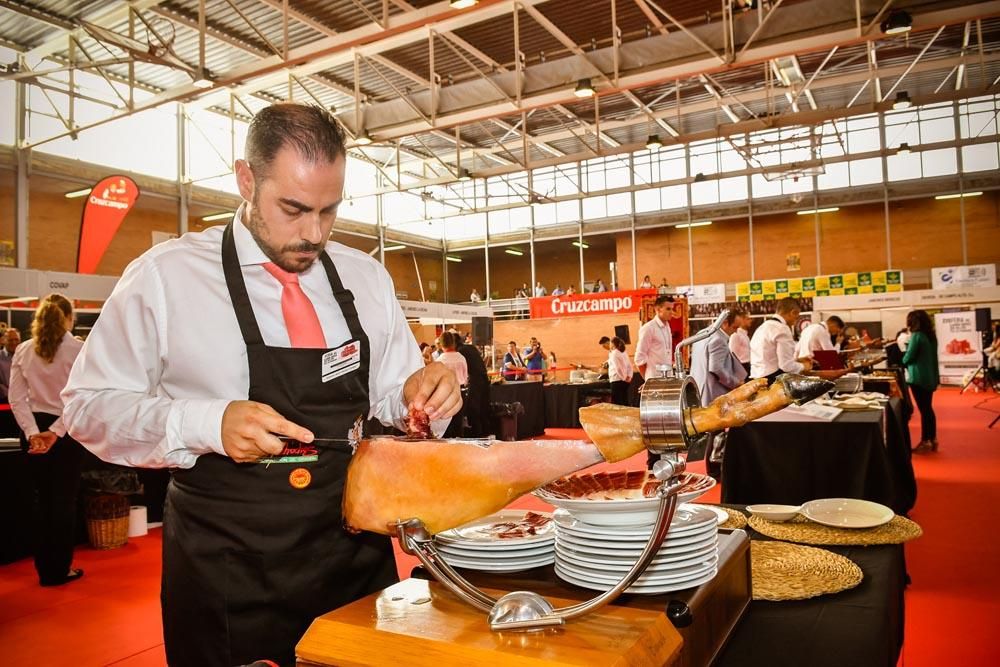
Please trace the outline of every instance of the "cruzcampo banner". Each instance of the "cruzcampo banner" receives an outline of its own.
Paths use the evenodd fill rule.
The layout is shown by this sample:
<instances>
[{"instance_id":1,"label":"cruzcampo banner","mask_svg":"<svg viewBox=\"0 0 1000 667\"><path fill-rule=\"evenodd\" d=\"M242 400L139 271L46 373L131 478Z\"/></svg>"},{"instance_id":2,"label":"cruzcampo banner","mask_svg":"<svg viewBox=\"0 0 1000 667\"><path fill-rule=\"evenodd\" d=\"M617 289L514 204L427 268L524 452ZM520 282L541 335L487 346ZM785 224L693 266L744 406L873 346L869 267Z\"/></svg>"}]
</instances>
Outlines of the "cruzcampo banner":
<instances>
[{"instance_id":1,"label":"cruzcampo banner","mask_svg":"<svg viewBox=\"0 0 1000 667\"><path fill-rule=\"evenodd\" d=\"M77 273L93 274L110 243L128 212L133 206L139 195L139 188L132 179L125 176L116 175L104 178L93 187L88 197L82 214L80 238L78 248Z\"/></svg>"},{"instance_id":2,"label":"cruzcampo banner","mask_svg":"<svg viewBox=\"0 0 1000 667\"><path fill-rule=\"evenodd\" d=\"M741 301L764 301L781 299L786 297L805 298L820 296L837 296L857 294L895 292L902 291L903 285L902 272L897 270L845 273L803 278L794 278L745 282L736 284L737 299Z\"/></svg>"}]
</instances>

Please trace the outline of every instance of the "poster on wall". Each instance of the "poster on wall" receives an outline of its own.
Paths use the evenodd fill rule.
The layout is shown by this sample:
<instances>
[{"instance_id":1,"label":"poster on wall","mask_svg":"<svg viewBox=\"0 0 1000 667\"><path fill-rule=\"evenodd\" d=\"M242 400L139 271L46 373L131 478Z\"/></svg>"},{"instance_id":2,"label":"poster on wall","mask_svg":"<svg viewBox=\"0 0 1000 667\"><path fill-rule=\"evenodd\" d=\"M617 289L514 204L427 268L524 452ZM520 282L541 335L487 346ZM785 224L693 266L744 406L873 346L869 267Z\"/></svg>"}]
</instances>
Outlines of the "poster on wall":
<instances>
[{"instance_id":1,"label":"poster on wall","mask_svg":"<svg viewBox=\"0 0 1000 667\"><path fill-rule=\"evenodd\" d=\"M996 285L996 268L994 264L982 264L978 265L943 267L935 267L931 269L932 288L936 290L960 288L987 287L992 287Z\"/></svg>"},{"instance_id":2,"label":"poster on wall","mask_svg":"<svg viewBox=\"0 0 1000 667\"><path fill-rule=\"evenodd\" d=\"M973 372L982 365L981 336L976 329L975 311L935 313L935 331L938 341L938 354L939 372L942 384L962 384L967 373Z\"/></svg>"},{"instance_id":3,"label":"poster on wall","mask_svg":"<svg viewBox=\"0 0 1000 667\"><path fill-rule=\"evenodd\" d=\"M78 248L77 273L94 274L98 265L125 217L135 203L139 195L138 185L128 176L115 175L104 178L93 187L87 198L82 215L80 238Z\"/></svg>"},{"instance_id":4,"label":"poster on wall","mask_svg":"<svg viewBox=\"0 0 1000 667\"><path fill-rule=\"evenodd\" d=\"M903 272L896 270L860 272L827 275L808 278L793 278L736 283L737 297L739 301L772 301L788 297L799 298L807 298L819 296L836 296L856 294L898 292L903 290Z\"/></svg>"},{"instance_id":5,"label":"poster on wall","mask_svg":"<svg viewBox=\"0 0 1000 667\"><path fill-rule=\"evenodd\" d=\"M726 292L725 283L716 283L718 284L692 285L679 286L675 288L676 294L686 297L689 304L704 304L724 302L726 299Z\"/></svg>"}]
</instances>

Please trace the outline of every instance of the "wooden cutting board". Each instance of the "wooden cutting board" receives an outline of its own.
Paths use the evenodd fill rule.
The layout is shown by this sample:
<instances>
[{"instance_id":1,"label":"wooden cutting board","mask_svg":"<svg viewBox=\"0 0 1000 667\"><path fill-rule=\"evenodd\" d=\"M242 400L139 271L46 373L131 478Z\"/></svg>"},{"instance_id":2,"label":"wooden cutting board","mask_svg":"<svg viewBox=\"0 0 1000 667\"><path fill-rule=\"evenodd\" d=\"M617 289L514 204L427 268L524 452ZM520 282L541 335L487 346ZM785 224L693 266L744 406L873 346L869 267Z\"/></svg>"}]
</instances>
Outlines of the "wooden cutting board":
<instances>
[{"instance_id":1,"label":"wooden cutting board","mask_svg":"<svg viewBox=\"0 0 1000 667\"><path fill-rule=\"evenodd\" d=\"M566 666L637 667L671 665L677 660L682 644L682 638L661 610L646 610L610 605L583 619L569 622L565 626L536 632L493 633L488 626L486 614L460 601L435 581L407 579L379 593L371 595L316 619L296 647L299 667L331 666L390 665L394 667L442 667L446 665ZM549 599L557 608L574 604L571 600ZM487 594L498 598L504 592L486 589Z\"/></svg>"}]
</instances>

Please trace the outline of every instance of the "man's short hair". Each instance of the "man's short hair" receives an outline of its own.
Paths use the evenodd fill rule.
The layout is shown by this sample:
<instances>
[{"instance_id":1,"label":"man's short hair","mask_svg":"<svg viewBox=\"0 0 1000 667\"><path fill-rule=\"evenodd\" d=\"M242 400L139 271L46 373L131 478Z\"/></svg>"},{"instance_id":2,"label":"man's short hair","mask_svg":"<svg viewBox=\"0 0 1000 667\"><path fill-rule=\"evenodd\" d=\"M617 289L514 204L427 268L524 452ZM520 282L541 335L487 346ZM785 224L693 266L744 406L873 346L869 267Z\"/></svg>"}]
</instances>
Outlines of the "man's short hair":
<instances>
[{"instance_id":1,"label":"man's short hair","mask_svg":"<svg viewBox=\"0 0 1000 667\"><path fill-rule=\"evenodd\" d=\"M827 323L832 323L837 325L841 329L845 328L845 322L838 316L834 315L827 318Z\"/></svg>"},{"instance_id":2,"label":"man's short hair","mask_svg":"<svg viewBox=\"0 0 1000 667\"><path fill-rule=\"evenodd\" d=\"M267 176L271 165L278 152L287 145L292 147L307 160L314 163L321 161L332 162L346 154L344 129L332 114L318 106L289 103L279 103L264 108L255 115L250 124L245 146L245 157L257 179Z\"/></svg>"},{"instance_id":3,"label":"man's short hair","mask_svg":"<svg viewBox=\"0 0 1000 667\"><path fill-rule=\"evenodd\" d=\"M658 295L654 303L654 306L658 306L662 305L666 303L674 303L674 298L670 295Z\"/></svg>"},{"instance_id":4,"label":"man's short hair","mask_svg":"<svg viewBox=\"0 0 1000 667\"><path fill-rule=\"evenodd\" d=\"M517 346L517 342L512 340L508 342L508 345L512 345Z\"/></svg>"},{"instance_id":5,"label":"man's short hair","mask_svg":"<svg viewBox=\"0 0 1000 667\"><path fill-rule=\"evenodd\" d=\"M606 336L602 336L599 340L599 345L603 345L610 342L610 338Z\"/></svg>"},{"instance_id":6,"label":"man's short hair","mask_svg":"<svg viewBox=\"0 0 1000 667\"><path fill-rule=\"evenodd\" d=\"M776 307L776 313L779 314L789 313L795 311L801 311L801 307L797 299L791 297L787 297L778 301Z\"/></svg>"},{"instance_id":7,"label":"man's short hair","mask_svg":"<svg viewBox=\"0 0 1000 667\"><path fill-rule=\"evenodd\" d=\"M742 314L742 312L736 309L730 309L725 320L725 324L730 325L730 326L734 324L737 318L739 318Z\"/></svg>"}]
</instances>

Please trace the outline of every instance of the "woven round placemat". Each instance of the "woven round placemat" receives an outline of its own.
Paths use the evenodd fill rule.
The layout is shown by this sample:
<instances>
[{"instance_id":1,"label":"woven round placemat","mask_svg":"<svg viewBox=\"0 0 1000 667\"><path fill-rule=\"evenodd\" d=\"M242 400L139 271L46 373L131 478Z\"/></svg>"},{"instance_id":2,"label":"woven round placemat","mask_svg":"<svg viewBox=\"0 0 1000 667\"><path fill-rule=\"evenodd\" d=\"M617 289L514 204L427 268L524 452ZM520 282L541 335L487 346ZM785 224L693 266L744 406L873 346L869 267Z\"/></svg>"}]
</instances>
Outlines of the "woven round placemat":
<instances>
[{"instance_id":1,"label":"woven round placemat","mask_svg":"<svg viewBox=\"0 0 1000 667\"><path fill-rule=\"evenodd\" d=\"M752 595L754 600L782 601L791 600L801 600L851 589L861 583L863 576L861 569L851 560L823 549L776 541L751 541Z\"/></svg>"},{"instance_id":2,"label":"woven round placemat","mask_svg":"<svg viewBox=\"0 0 1000 667\"><path fill-rule=\"evenodd\" d=\"M892 520L881 526L865 529L834 528L815 523L801 516L786 522L772 522L753 515L749 520L749 526L758 532L775 539L807 544L855 546L901 544L921 536L923 531L917 523L896 514Z\"/></svg>"},{"instance_id":3,"label":"woven round placemat","mask_svg":"<svg viewBox=\"0 0 1000 667\"><path fill-rule=\"evenodd\" d=\"M718 507L722 510L727 513L729 518L718 527L722 529L741 529L747 526L747 517L740 511L724 507Z\"/></svg>"}]
</instances>

